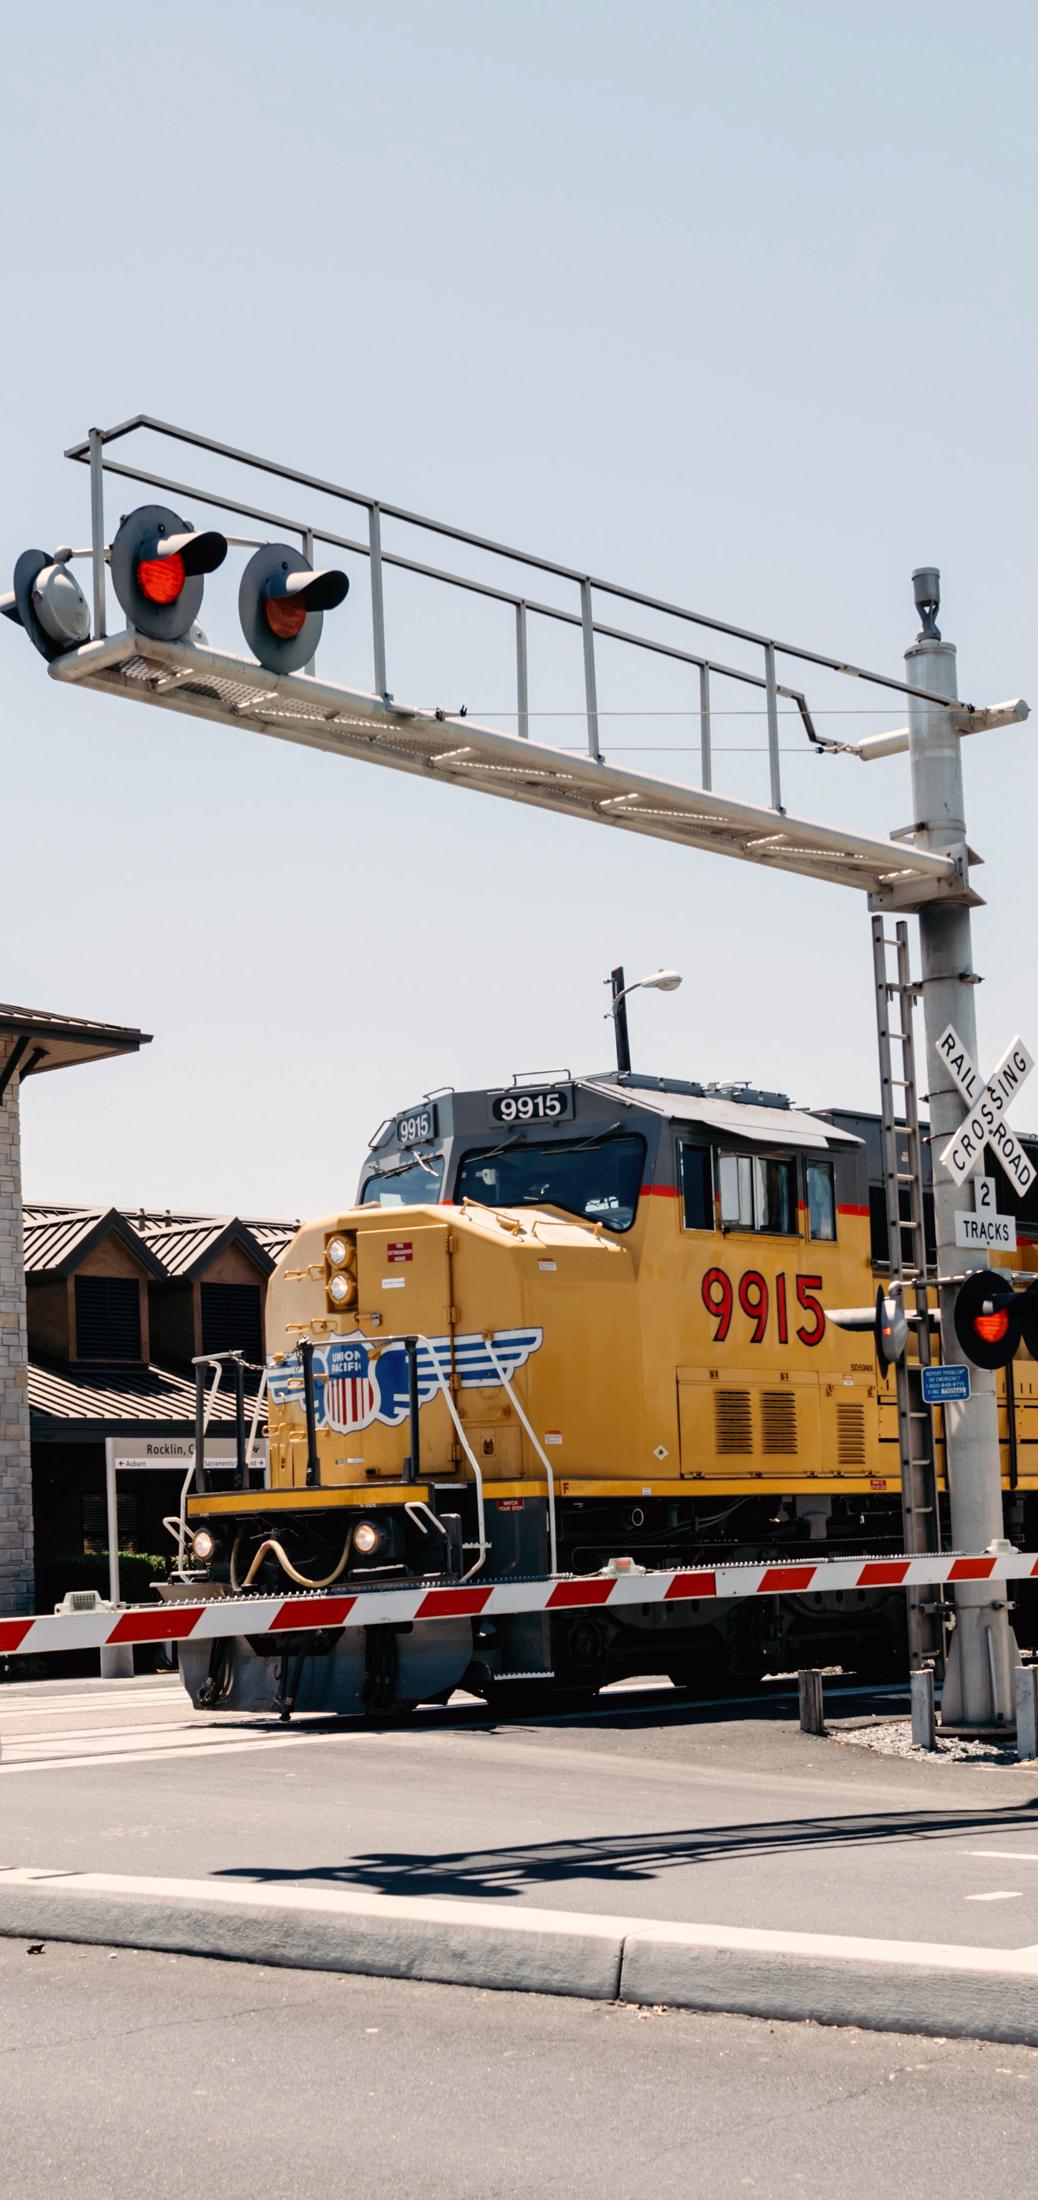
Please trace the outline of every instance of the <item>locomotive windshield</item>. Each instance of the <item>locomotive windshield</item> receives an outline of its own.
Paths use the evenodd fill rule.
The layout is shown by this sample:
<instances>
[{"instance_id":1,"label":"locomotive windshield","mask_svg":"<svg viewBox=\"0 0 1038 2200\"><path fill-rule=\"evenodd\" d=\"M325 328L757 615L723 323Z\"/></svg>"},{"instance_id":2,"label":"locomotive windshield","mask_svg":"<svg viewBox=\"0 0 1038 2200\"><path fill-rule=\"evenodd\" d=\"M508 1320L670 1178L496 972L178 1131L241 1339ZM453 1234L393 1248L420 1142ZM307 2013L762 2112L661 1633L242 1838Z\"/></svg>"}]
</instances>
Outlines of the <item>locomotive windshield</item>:
<instances>
[{"instance_id":1,"label":"locomotive windshield","mask_svg":"<svg viewBox=\"0 0 1038 2200\"><path fill-rule=\"evenodd\" d=\"M439 1203L441 1197L444 1159L440 1153L420 1158L412 1154L397 1161L389 1161L385 1168L365 1180L361 1192L361 1204L376 1204L383 1207Z\"/></svg>"},{"instance_id":2,"label":"locomotive windshield","mask_svg":"<svg viewBox=\"0 0 1038 2200\"><path fill-rule=\"evenodd\" d=\"M459 1171L455 1197L497 1207L552 1206L621 1233L630 1228L635 1218L645 1159L645 1140L636 1136L607 1137L570 1143L508 1144L466 1156Z\"/></svg>"}]
</instances>

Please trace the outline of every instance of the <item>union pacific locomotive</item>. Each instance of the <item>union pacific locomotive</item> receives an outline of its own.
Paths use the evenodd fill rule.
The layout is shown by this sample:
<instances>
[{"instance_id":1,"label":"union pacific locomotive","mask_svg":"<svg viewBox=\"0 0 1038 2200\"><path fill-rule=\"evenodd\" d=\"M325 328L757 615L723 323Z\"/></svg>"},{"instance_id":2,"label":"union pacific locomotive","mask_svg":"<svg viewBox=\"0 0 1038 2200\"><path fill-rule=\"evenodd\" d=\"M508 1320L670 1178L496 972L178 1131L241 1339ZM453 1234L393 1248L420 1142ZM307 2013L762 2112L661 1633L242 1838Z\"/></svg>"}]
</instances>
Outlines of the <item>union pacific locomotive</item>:
<instances>
[{"instance_id":1,"label":"union pacific locomotive","mask_svg":"<svg viewBox=\"0 0 1038 2200\"><path fill-rule=\"evenodd\" d=\"M350 1587L596 1572L622 1553L649 1567L902 1547L897 1409L866 1336L835 1327L826 1310L867 1303L883 1266L875 1122L832 1111L808 1113L772 1092L611 1073L433 1095L382 1125L372 1141L353 1206L299 1229L270 1282L268 1304L269 1468L262 1488L255 1473L203 1468L186 1509L190 1562L172 1595ZM180 1652L194 1700L215 1708L388 1709L445 1695L463 1681L504 1710L554 1690L582 1694L624 1674L664 1672L695 1691L797 1664L838 1662L877 1674L903 1666L901 1596L823 1593L727 1603L627 1606L616 1617L589 1610L298 1633L291 1640L258 1636ZM1021 1355L1001 1415L1008 1529L1017 1537L1038 1538L1038 1365ZM1015 1257L1038 1269L1038 1227Z\"/></svg>"}]
</instances>

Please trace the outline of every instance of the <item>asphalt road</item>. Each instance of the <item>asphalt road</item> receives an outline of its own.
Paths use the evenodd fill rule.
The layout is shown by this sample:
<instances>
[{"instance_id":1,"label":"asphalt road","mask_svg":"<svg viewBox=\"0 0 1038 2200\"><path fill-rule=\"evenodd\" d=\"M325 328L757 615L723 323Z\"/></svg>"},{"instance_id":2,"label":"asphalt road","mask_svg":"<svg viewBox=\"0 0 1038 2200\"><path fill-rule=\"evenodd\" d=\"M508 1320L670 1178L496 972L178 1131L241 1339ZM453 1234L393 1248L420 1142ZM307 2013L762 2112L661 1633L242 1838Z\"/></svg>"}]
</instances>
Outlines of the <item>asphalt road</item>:
<instances>
[{"instance_id":1,"label":"asphalt road","mask_svg":"<svg viewBox=\"0 0 1038 2200\"><path fill-rule=\"evenodd\" d=\"M842 2200L874 2200L878 2180L902 2200L932 2200L935 2175L945 2200L1021 2195L1033 2186L1033 2138L1038 2108L1038 2051L582 2002L217 1963L197 1959L49 1945L35 1955L13 1942L0 1944L0 2071L4 2189L19 2200L132 2200L152 2188L174 2200L325 2200L344 2192L356 2200L600 2200L605 2190L629 2200L707 2193L715 2200L839 2192Z\"/></svg>"},{"instance_id":2,"label":"asphalt road","mask_svg":"<svg viewBox=\"0 0 1038 2200\"><path fill-rule=\"evenodd\" d=\"M612 1696L587 1715L496 1727L477 1703L421 1714L405 1728L300 1721L287 1728L195 1714L172 1677L126 1683L47 1682L0 1689L0 1866L208 1878L232 1884L331 1886L407 1895L440 1895L664 1919L1018 1948L1038 1944L1038 1769L919 1764L802 1736L791 1717L702 1716L665 1692Z\"/></svg>"}]
</instances>

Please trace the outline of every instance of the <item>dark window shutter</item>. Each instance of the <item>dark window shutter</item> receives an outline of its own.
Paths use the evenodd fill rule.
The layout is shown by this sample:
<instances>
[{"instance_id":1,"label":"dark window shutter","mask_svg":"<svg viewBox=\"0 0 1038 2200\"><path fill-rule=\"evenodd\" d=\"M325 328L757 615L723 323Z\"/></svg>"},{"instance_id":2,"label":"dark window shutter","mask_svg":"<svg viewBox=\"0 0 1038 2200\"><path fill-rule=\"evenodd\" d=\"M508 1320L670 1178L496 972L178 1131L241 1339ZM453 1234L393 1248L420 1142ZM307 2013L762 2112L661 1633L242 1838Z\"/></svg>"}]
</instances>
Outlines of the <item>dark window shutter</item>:
<instances>
[{"instance_id":1,"label":"dark window shutter","mask_svg":"<svg viewBox=\"0 0 1038 2200\"><path fill-rule=\"evenodd\" d=\"M212 1282L200 1285L201 1313L201 1350L206 1353L240 1350L248 1361L258 1364L262 1361L262 1341L260 1291L258 1286Z\"/></svg>"},{"instance_id":2,"label":"dark window shutter","mask_svg":"<svg viewBox=\"0 0 1038 2200\"><path fill-rule=\"evenodd\" d=\"M76 1341L78 1358L103 1361L116 1360L141 1360L141 1341L140 1288L134 1278L76 1275L75 1280Z\"/></svg>"}]
</instances>

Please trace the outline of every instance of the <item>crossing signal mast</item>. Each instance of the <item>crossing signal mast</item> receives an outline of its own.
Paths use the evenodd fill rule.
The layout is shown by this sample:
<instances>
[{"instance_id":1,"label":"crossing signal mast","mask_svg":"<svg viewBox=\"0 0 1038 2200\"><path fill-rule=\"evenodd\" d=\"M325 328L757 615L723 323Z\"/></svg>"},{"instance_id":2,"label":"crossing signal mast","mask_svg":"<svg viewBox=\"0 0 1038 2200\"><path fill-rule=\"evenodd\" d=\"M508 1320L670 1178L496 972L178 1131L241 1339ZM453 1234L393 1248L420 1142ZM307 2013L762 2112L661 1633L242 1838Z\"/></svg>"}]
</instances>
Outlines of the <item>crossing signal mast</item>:
<instances>
[{"instance_id":1,"label":"crossing signal mast","mask_svg":"<svg viewBox=\"0 0 1038 2200\"><path fill-rule=\"evenodd\" d=\"M898 994L907 1020L891 1037L909 1048L913 999L921 991L925 1017L930 1117L936 1155L950 1152L961 1126L961 1099L940 1044L952 1027L970 1061L976 1053L970 911L979 899L971 884L962 785L961 738L1029 716L1021 700L979 709L958 700L954 648L939 635L939 573L927 566L913 576L921 629L899 681L520 551L141 414L108 430L94 429L65 455L90 467L91 545L22 553L0 610L25 630L59 682L266 734L641 835L861 889L880 919L901 911L919 916L922 987L878 981L882 1000ZM964 1285L956 1239L955 1176L935 1167L936 1278L925 1269L921 1219L910 1278L903 1261L890 1063L883 1072L891 1284L859 1326L873 1327L879 1364L904 1366L910 1321L929 1358L930 1291L939 1278L944 1361L960 1346L978 1372L969 1397L944 1409L952 1537L959 1551L1002 1548L1002 1509L994 1375L1022 1337L1034 1351L1033 1292L1020 1295L982 1264ZM389 691L384 576L388 568L510 608L515 624L516 733L477 723L463 712L403 703ZM596 645L602 638L682 667L695 692L701 747L699 786L657 779L604 759L601 746ZM869 761L907 750L911 762L915 824L889 841L789 814L782 800L779 703L792 706L813 748ZM945 1723L995 1729L1013 1721L1013 1642L1004 1600L993 1601L987 1583L960 1584L942 1711ZM272 540L247 539L238 610L249 657L211 647L198 628L205 578L224 563L230 543L219 531L196 529L173 508L149 503L128 514L109 543L104 516L105 476L117 476L274 530ZM142 431L291 484L305 498L332 498L361 520L360 537L244 504L219 484L199 489L111 449ZM574 629L583 657L587 751L584 757L530 739L529 634L539 621ZM764 703L770 802L749 804L713 788L712 699L717 681L741 683ZM345 601L349 576L337 566L314 569L316 542L368 563L372 685L344 687L316 678L314 659L324 615ZM804 668L857 680L908 701L908 726L852 744L820 740L800 680ZM437 539L448 562L461 544L468 563L426 562L382 543L386 522ZM471 576L472 552L518 573L515 587ZM902 1422L902 1485L916 1488L905 1428L918 1417L906 1409ZM108 571L126 626L108 633ZM79 558L91 566L91 604L68 568ZM529 574L547 577L556 594L536 601L527 593ZM899 954L907 955L905 926L897 924ZM733 646L751 662L729 662ZM909 1282L916 1313L904 1306Z\"/></svg>"}]
</instances>

